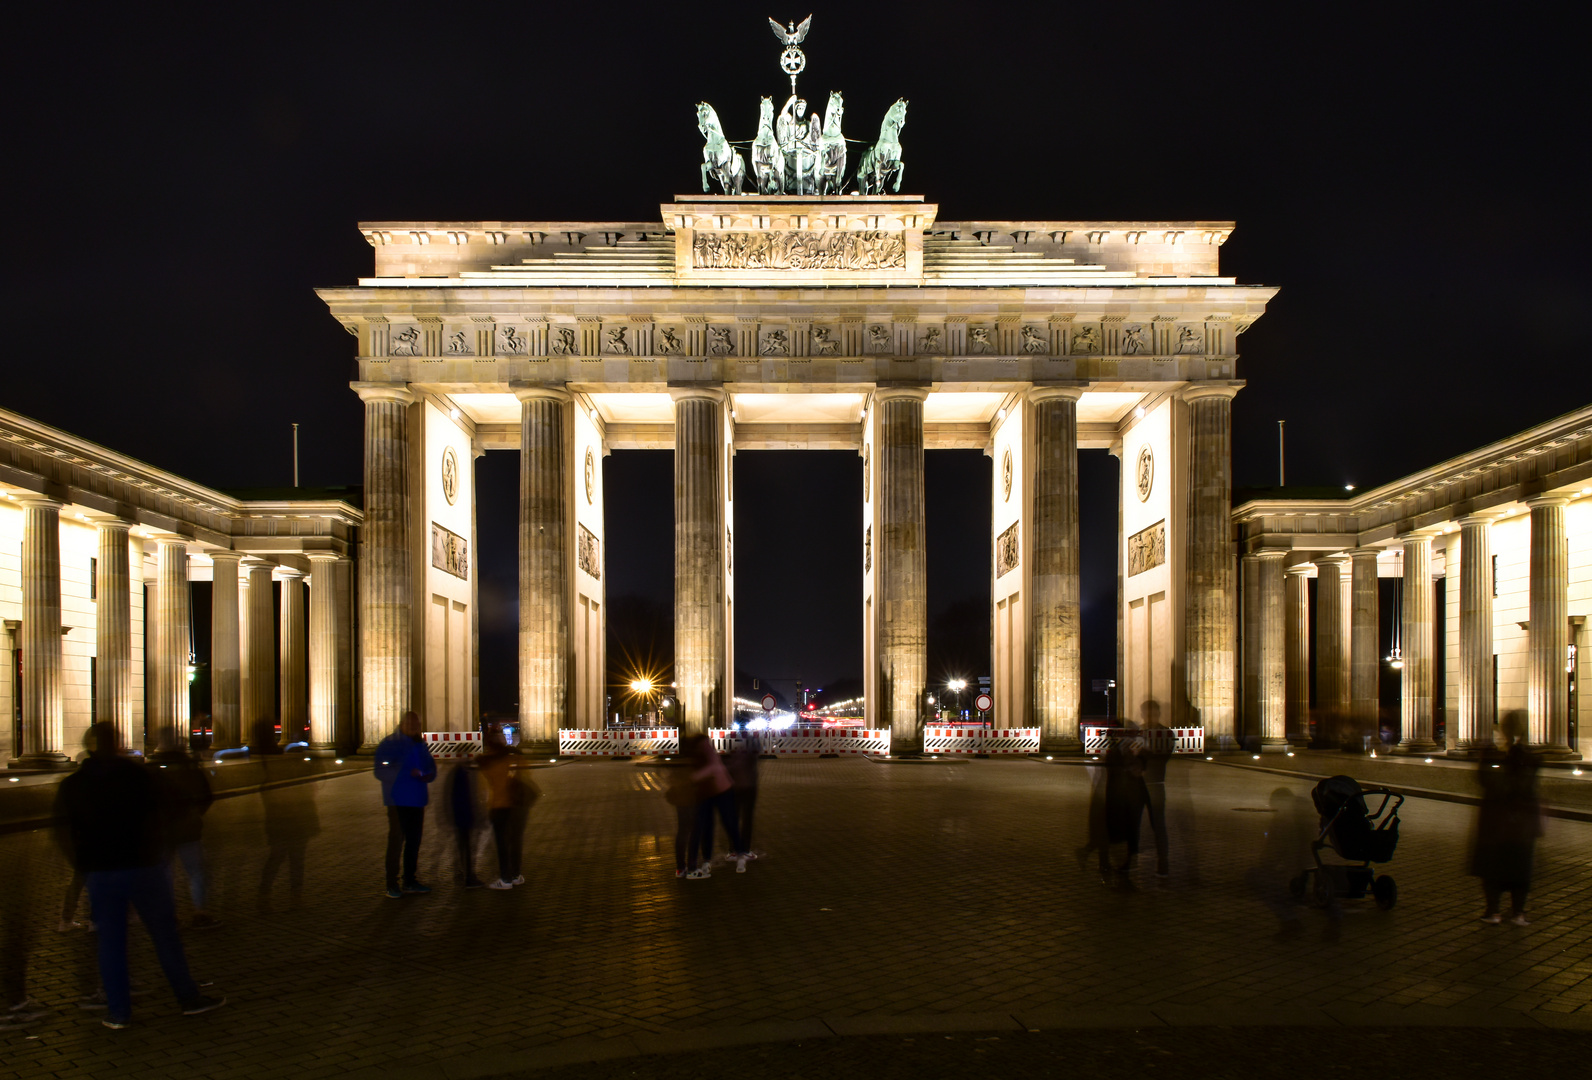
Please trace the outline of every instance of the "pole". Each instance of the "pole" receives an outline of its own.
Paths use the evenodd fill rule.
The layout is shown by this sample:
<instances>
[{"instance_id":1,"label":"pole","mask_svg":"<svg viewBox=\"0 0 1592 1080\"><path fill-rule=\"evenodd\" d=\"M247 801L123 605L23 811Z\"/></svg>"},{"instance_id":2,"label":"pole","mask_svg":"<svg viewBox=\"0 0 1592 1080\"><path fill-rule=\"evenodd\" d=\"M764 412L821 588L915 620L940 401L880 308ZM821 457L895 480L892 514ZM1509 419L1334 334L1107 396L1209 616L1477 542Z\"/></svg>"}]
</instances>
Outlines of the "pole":
<instances>
[{"instance_id":1,"label":"pole","mask_svg":"<svg viewBox=\"0 0 1592 1080\"><path fill-rule=\"evenodd\" d=\"M1279 458L1278 462L1279 466L1279 487L1285 486L1284 447L1284 430L1285 420L1278 420L1278 429L1279 441L1278 446Z\"/></svg>"},{"instance_id":2,"label":"pole","mask_svg":"<svg viewBox=\"0 0 1592 1080\"><path fill-rule=\"evenodd\" d=\"M299 487L299 460L298 435L299 423L292 423L292 430L293 476L293 486L295 489Z\"/></svg>"}]
</instances>

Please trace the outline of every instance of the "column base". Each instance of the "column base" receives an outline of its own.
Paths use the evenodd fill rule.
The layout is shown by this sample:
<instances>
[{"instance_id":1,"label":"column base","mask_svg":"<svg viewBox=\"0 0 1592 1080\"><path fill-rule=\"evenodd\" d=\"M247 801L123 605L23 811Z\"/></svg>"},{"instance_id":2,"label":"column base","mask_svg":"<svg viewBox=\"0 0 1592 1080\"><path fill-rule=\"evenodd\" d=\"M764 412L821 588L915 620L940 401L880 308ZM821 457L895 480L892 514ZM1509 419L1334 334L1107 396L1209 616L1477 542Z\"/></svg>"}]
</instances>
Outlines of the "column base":
<instances>
[{"instance_id":1,"label":"column base","mask_svg":"<svg viewBox=\"0 0 1592 1080\"><path fill-rule=\"evenodd\" d=\"M1078 738L1062 736L1049 739L1042 739L1039 754L1055 756L1082 756L1084 752L1083 744Z\"/></svg>"},{"instance_id":2,"label":"column base","mask_svg":"<svg viewBox=\"0 0 1592 1080\"><path fill-rule=\"evenodd\" d=\"M1439 749L1435 741L1429 738L1404 739L1393 748L1394 753L1414 755L1419 754L1433 754Z\"/></svg>"},{"instance_id":3,"label":"column base","mask_svg":"<svg viewBox=\"0 0 1592 1080\"><path fill-rule=\"evenodd\" d=\"M1530 746L1531 751L1541 757L1562 761L1581 760L1581 755L1578 751L1567 746L1557 745Z\"/></svg>"},{"instance_id":4,"label":"column base","mask_svg":"<svg viewBox=\"0 0 1592 1080\"><path fill-rule=\"evenodd\" d=\"M1262 754L1285 753L1290 752L1291 746L1286 738L1263 738L1259 746L1259 750Z\"/></svg>"},{"instance_id":5,"label":"column base","mask_svg":"<svg viewBox=\"0 0 1592 1080\"><path fill-rule=\"evenodd\" d=\"M66 771L76 767L76 762L57 751L43 754L25 755L7 763L8 768L17 770L36 771Z\"/></svg>"}]
</instances>

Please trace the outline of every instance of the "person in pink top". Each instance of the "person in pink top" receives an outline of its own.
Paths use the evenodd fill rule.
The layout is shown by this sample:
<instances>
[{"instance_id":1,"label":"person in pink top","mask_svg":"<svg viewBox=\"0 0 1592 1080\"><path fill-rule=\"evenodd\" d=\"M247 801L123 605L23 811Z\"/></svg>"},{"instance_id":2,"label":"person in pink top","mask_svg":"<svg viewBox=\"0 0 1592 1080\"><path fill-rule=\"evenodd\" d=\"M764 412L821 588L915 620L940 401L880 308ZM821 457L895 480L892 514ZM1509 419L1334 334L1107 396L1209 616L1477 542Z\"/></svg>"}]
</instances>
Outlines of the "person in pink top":
<instances>
[{"instance_id":1,"label":"person in pink top","mask_svg":"<svg viewBox=\"0 0 1592 1080\"><path fill-rule=\"evenodd\" d=\"M698 797L695 822L690 843L690 861L695 867L684 876L693 880L711 877L712 848L715 829L713 817L716 811L723 823L729 840L731 857L736 862L737 872L745 872L746 859L740 838L731 780L722 760L708 737L699 735L695 737L687 750ZM702 861L696 866L699 851Z\"/></svg>"}]
</instances>

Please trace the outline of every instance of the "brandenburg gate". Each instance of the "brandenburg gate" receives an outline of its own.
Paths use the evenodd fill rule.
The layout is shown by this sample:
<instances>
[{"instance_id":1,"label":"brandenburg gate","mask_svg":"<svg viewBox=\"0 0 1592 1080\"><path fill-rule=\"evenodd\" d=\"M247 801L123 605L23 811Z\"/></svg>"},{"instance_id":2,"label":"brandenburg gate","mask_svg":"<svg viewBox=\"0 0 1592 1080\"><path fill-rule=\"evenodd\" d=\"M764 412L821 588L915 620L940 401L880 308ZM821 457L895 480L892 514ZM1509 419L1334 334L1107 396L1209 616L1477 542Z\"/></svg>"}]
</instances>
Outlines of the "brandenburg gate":
<instances>
[{"instance_id":1,"label":"brandenburg gate","mask_svg":"<svg viewBox=\"0 0 1592 1080\"><path fill-rule=\"evenodd\" d=\"M551 745L559 729L604 727L604 510L601 458L614 448L675 451L675 667L682 730L727 726L733 711L735 564L734 458L743 449L847 449L859 454L864 505L858 617L863 621L866 721L906 747L919 737L927 679L924 453L943 448L981 448L993 468L991 628L996 727L1041 727L1046 748L1076 748L1081 695L1078 449L1105 448L1120 457L1120 699L1128 708L1151 696L1168 704L1170 721L1231 735L1235 711L1235 554L1230 525L1230 405L1238 390L1237 341L1276 291L1221 276L1218 257L1231 221L942 221L937 205L899 191L906 101L898 101L849 180L837 93L821 122L794 93L776 122L766 98L749 169L706 103L696 109L704 144L703 194L678 196L649 221L370 221L359 226L375 253L373 276L318 293L359 345L357 391L365 405L365 498L359 609L365 730L383 731L414 706L432 730L472 728L475 719L477 578L474 560L474 456L519 449L520 725L526 743Z\"/></svg>"}]
</instances>

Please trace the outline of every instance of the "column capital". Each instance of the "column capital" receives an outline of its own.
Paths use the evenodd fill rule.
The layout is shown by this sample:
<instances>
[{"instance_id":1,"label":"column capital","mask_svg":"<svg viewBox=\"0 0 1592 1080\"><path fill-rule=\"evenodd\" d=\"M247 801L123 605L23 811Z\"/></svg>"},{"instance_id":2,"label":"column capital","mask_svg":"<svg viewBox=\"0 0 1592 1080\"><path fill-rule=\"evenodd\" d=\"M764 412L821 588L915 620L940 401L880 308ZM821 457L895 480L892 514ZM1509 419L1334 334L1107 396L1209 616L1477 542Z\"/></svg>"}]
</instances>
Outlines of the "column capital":
<instances>
[{"instance_id":1,"label":"column capital","mask_svg":"<svg viewBox=\"0 0 1592 1080\"><path fill-rule=\"evenodd\" d=\"M1216 398L1231 400L1243 386L1242 382L1230 383L1202 383L1189 386L1179 392L1180 399L1188 403L1198 400Z\"/></svg>"},{"instance_id":2,"label":"column capital","mask_svg":"<svg viewBox=\"0 0 1592 1080\"><path fill-rule=\"evenodd\" d=\"M914 387L894 386L876 388L873 394L873 402L879 404L895 400L915 400L921 402L926 400L929 390L925 387Z\"/></svg>"},{"instance_id":3,"label":"column capital","mask_svg":"<svg viewBox=\"0 0 1592 1080\"><path fill-rule=\"evenodd\" d=\"M1329 555L1323 556L1314 560L1318 568L1323 564L1329 564L1340 568L1347 565L1351 562L1351 557L1346 553L1336 553Z\"/></svg>"},{"instance_id":4,"label":"column capital","mask_svg":"<svg viewBox=\"0 0 1592 1080\"><path fill-rule=\"evenodd\" d=\"M349 384L363 402L394 402L406 405L413 404L418 400L417 395L404 384L365 382L356 382Z\"/></svg>"},{"instance_id":5,"label":"column capital","mask_svg":"<svg viewBox=\"0 0 1592 1080\"><path fill-rule=\"evenodd\" d=\"M710 400L717 403L724 403L727 399L727 395L721 386L689 385L669 386L668 391L672 402L677 403L684 400Z\"/></svg>"},{"instance_id":6,"label":"column capital","mask_svg":"<svg viewBox=\"0 0 1592 1080\"><path fill-rule=\"evenodd\" d=\"M65 503L61 500L37 493L23 493L15 497L15 501L20 505L27 508L52 509L58 512L64 507Z\"/></svg>"},{"instance_id":7,"label":"column capital","mask_svg":"<svg viewBox=\"0 0 1592 1080\"><path fill-rule=\"evenodd\" d=\"M243 555L241 559L242 569L251 572L255 570L263 569L269 571L275 566L270 561L254 555Z\"/></svg>"},{"instance_id":8,"label":"column capital","mask_svg":"<svg viewBox=\"0 0 1592 1080\"><path fill-rule=\"evenodd\" d=\"M1406 548L1412 545L1425 545L1429 547L1436 536L1440 535L1440 531L1436 532L1421 530L1417 530L1407 533L1401 534L1397 537L1401 544Z\"/></svg>"},{"instance_id":9,"label":"column capital","mask_svg":"<svg viewBox=\"0 0 1592 1080\"><path fill-rule=\"evenodd\" d=\"M306 578L307 574L295 567L287 565L281 565L276 567L273 573L273 577L280 576L283 581L290 581Z\"/></svg>"},{"instance_id":10,"label":"column capital","mask_svg":"<svg viewBox=\"0 0 1592 1080\"><path fill-rule=\"evenodd\" d=\"M546 399L566 403L573 401L572 394L561 384L531 383L513 379L509 384L510 390L521 403L532 400Z\"/></svg>"},{"instance_id":11,"label":"column capital","mask_svg":"<svg viewBox=\"0 0 1592 1080\"><path fill-rule=\"evenodd\" d=\"M334 551L314 550L301 553L313 564L342 562L345 557Z\"/></svg>"},{"instance_id":12,"label":"column capital","mask_svg":"<svg viewBox=\"0 0 1592 1080\"><path fill-rule=\"evenodd\" d=\"M135 523L128 519L114 515L103 515L97 514L89 516L89 523L100 529L108 529L117 528L129 531L134 527Z\"/></svg>"},{"instance_id":13,"label":"column capital","mask_svg":"<svg viewBox=\"0 0 1592 1080\"><path fill-rule=\"evenodd\" d=\"M1306 563L1298 563L1284 568L1285 575L1299 577L1309 577L1315 569L1314 563L1304 562Z\"/></svg>"},{"instance_id":14,"label":"column capital","mask_svg":"<svg viewBox=\"0 0 1592 1080\"><path fill-rule=\"evenodd\" d=\"M234 551L217 551L206 553L213 563L217 561L233 560L241 564L244 557L241 553Z\"/></svg>"},{"instance_id":15,"label":"column capital","mask_svg":"<svg viewBox=\"0 0 1592 1080\"><path fill-rule=\"evenodd\" d=\"M1454 523L1464 528L1483 526L1488 526L1496 520L1499 515L1490 513L1476 513L1462 516L1456 519Z\"/></svg>"},{"instance_id":16,"label":"column capital","mask_svg":"<svg viewBox=\"0 0 1592 1080\"><path fill-rule=\"evenodd\" d=\"M1350 550L1349 555L1351 561L1362 561L1368 559L1377 559L1382 555L1385 549L1378 547L1361 547Z\"/></svg>"},{"instance_id":17,"label":"column capital","mask_svg":"<svg viewBox=\"0 0 1592 1080\"><path fill-rule=\"evenodd\" d=\"M1030 403L1036 404L1053 400L1068 400L1076 403L1083 395L1085 388L1081 386L1044 385L1034 387L1028 391L1025 396Z\"/></svg>"},{"instance_id":18,"label":"column capital","mask_svg":"<svg viewBox=\"0 0 1592 1080\"><path fill-rule=\"evenodd\" d=\"M1567 506L1571 500L1570 496L1554 494L1536 496L1527 500L1527 506L1532 509L1540 507L1560 507Z\"/></svg>"},{"instance_id":19,"label":"column capital","mask_svg":"<svg viewBox=\"0 0 1592 1080\"><path fill-rule=\"evenodd\" d=\"M1261 548L1245 554L1245 558L1252 558L1260 560L1282 560L1288 553L1288 549L1276 548Z\"/></svg>"}]
</instances>

